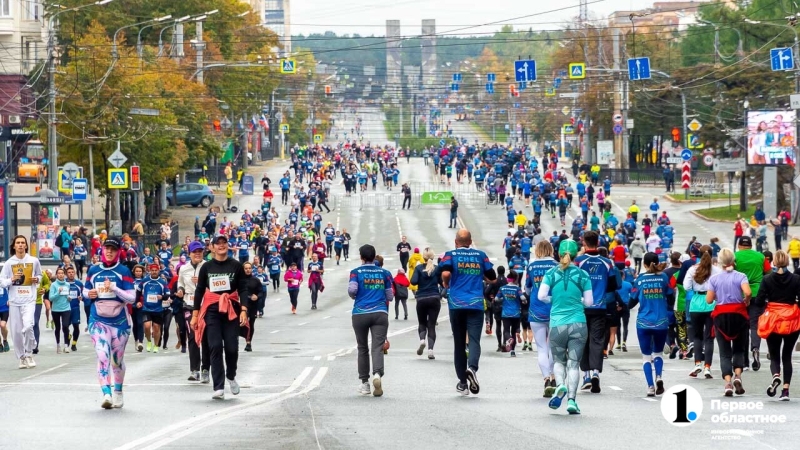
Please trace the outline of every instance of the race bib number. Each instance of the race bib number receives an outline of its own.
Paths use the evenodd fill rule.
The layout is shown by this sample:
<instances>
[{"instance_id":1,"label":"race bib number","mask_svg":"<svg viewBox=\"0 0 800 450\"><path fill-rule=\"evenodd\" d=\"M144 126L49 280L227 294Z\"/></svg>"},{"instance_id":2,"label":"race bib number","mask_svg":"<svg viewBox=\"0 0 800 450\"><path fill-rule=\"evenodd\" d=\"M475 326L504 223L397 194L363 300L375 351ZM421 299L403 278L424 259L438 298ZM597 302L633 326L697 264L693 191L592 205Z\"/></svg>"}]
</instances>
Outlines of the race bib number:
<instances>
[{"instance_id":1,"label":"race bib number","mask_svg":"<svg viewBox=\"0 0 800 450\"><path fill-rule=\"evenodd\" d=\"M57 294L60 296L68 296L69 294L69 288L67 287L59 287L57 291Z\"/></svg>"},{"instance_id":2,"label":"race bib number","mask_svg":"<svg viewBox=\"0 0 800 450\"><path fill-rule=\"evenodd\" d=\"M160 296L156 294L148 294L146 298L146 302L150 304L150 303L154 304L158 302L160 300Z\"/></svg>"},{"instance_id":3,"label":"race bib number","mask_svg":"<svg viewBox=\"0 0 800 450\"><path fill-rule=\"evenodd\" d=\"M77 291L70 291L69 296L72 299L77 299L79 296Z\"/></svg>"},{"instance_id":4,"label":"race bib number","mask_svg":"<svg viewBox=\"0 0 800 450\"><path fill-rule=\"evenodd\" d=\"M247 250L249 246L248 245L247 243L244 243L240 244L239 248L243 250Z\"/></svg>"},{"instance_id":5,"label":"race bib number","mask_svg":"<svg viewBox=\"0 0 800 450\"><path fill-rule=\"evenodd\" d=\"M280 269L280 265L274 265L271 267L273 271L278 271Z\"/></svg>"},{"instance_id":6,"label":"race bib number","mask_svg":"<svg viewBox=\"0 0 800 450\"><path fill-rule=\"evenodd\" d=\"M314 272L317 272L319 269L319 267L317 266L312 266L311 270Z\"/></svg>"},{"instance_id":7,"label":"race bib number","mask_svg":"<svg viewBox=\"0 0 800 450\"><path fill-rule=\"evenodd\" d=\"M20 286L16 287L16 292L18 296L24 296L28 297L33 295L33 291L31 287L29 286Z\"/></svg>"},{"instance_id":8,"label":"race bib number","mask_svg":"<svg viewBox=\"0 0 800 450\"><path fill-rule=\"evenodd\" d=\"M162 301L162 307L164 308L168 308L170 306L170 302L168 301Z\"/></svg>"},{"instance_id":9,"label":"race bib number","mask_svg":"<svg viewBox=\"0 0 800 450\"><path fill-rule=\"evenodd\" d=\"M116 294L115 294L114 290L116 286L116 282L111 282L108 288L105 287L105 283L99 284L96 288L97 293L99 299L112 299L116 298Z\"/></svg>"},{"instance_id":10,"label":"race bib number","mask_svg":"<svg viewBox=\"0 0 800 450\"><path fill-rule=\"evenodd\" d=\"M185 294L183 300L184 298L184 303L190 306L193 306L194 304L194 294Z\"/></svg>"},{"instance_id":11,"label":"race bib number","mask_svg":"<svg viewBox=\"0 0 800 450\"><path fill-rule=\"evenodd\" d=\"M224 292L230 290L230 280L228 276L210 276L209 288L211 292Z\"/></svg>"}]
</instances>

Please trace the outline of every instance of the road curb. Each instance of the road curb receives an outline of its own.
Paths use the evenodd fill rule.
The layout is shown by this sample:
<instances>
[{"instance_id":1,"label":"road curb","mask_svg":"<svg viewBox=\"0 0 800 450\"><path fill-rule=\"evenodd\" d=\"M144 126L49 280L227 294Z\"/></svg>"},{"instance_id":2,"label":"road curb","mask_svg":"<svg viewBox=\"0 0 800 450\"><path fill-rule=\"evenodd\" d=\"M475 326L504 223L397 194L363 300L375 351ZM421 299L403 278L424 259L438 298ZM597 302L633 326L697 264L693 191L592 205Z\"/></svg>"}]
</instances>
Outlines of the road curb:
<instances>
[{"instance_id":1,"label":"road curb","mask_svg":"<svg viewBox=\"0 0 800 450\"><path fill-rule=\"evenodd\" d=\"M729 221L725 220L713 219L707 217L695 211L690 211L690 213L703 220L711 222L724 223L735 223L735 221Z\"/></svg>"}]
</instances>

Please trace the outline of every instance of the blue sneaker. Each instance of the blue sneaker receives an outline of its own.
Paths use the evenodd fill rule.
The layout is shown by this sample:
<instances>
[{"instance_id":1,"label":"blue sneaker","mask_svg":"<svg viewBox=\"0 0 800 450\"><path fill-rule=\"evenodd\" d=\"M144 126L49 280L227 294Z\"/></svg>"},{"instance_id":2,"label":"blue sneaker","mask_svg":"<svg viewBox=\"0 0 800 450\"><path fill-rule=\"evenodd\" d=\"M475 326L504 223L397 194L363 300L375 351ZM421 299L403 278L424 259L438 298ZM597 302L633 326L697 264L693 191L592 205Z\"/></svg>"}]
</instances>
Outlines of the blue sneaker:
<instances>
[{"instance_id":1,"label":"blue sneaker","mask_svg":"<svg viewBox=\"0 0 800 450\"><path fill-rule=\"evenodd\" d=\"M570 415L576 415L580 414L580 410L575 400L576 399L569 399L568 402L567 410Z\"/></svg>"},{"instance_id":2,"label":"blue sneaker","mask_svg":"<svg viewBox=\"0 0 800 450\"><path fill-rule=\"evenodd\" d=\"M561 385L556 388L557 389L548 403L549 407L554 410L559 409L562 403L563 398L564 398L568 391L567 387L565 385Z\"/></svg>"},{"instance_id":3,"label":"blue sneaker","mask_svg":"<svg viewBox=\"0 0 800 450\"><path fill-rule=\"evenodd\" d=\"M581 390L587 390L591 388L592 387L591 378L589 377L585 377L583 381L583 386L582 384Z\"/></svg>"}]
</instances>

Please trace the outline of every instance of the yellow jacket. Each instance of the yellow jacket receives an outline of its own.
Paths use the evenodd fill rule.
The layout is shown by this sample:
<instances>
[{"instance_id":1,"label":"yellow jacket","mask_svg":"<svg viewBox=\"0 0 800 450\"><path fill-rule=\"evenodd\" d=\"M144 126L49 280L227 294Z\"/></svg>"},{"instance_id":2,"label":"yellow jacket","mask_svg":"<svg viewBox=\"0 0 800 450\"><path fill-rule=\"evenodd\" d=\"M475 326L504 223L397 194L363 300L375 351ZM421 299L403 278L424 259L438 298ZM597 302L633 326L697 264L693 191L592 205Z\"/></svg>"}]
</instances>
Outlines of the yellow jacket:
<instances>
[{"instance_id":1,"label":"yellow jacket","mask_svg":"<svg viewBox=\"0 0 800 450\"><path fill-rule=\"evenodd\" d=\"M788 247L788 252L790 257L794 259L800 258L800 241L796 238L794 238L789 242Z\"/></svg>"},{"instance_id":2,"label":"yellow jacket","mask_svg":"<svg viewBox=\"0 0 800 450\"><path fill-rule=\"evenodd\" d=\"M515 224L519 227L523 226L527 223L527 219L526 216L521 213L520 213L515 216Z\"/></svg>"},{"instance_id":3,"label":"yellow jacket","mask_svg":"<svg viewBox=\"0 0 800 450\"><path fill-rule=\"evenodd\" d=\"M232 199L234 195L234 191L233 184L231 183L229 183L226 188L226 198L231 199Z\"/></svg>"},{"instance_id":4,"label":"yellow jacket","mask_svg":"<svg viewBox=\"0 0 800 450\"><path fill-rule=\"evenodd\" d=\"M409 281L413 276L414 270L417 265L423 263L424 260L420 253L412 253L409 259L408 264L408 274L407 274ZM414 285L410 285L410 289L414 292L416 292L418 286Z\"/></svg>"}]
</instances>

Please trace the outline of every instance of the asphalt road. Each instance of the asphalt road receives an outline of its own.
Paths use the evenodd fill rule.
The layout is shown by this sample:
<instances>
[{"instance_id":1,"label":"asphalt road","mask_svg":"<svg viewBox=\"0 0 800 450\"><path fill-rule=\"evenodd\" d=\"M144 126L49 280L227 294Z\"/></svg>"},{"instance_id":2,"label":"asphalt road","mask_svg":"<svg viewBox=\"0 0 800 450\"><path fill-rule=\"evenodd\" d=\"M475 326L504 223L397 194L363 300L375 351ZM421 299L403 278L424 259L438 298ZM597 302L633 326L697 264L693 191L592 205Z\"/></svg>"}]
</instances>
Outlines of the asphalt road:
<instances>
[{"instance_id":1,"label":"asphalt road","mask_svg":"<svg viewBox=\"0 0 800 450\"><path fill-rule=\"evenodd\" d=\"M605 362L601 394L579 393L580 417L547 409L535 352L520 352L517 359L496 351L496 336L482 336L481 395L463 398L456 393L452 342L446 307L440 316L435 360L417 356L415 301L409 299L409 321L390 319L391 349L386 358L385 394L380 398L359 396L350 312L352 303L346 294L347 273L359 263L352 259L338 266L326 260L325 292L320 295L319 310L310 311L310 294L303 288L297 315L292 315L286 291L268 295L265 319L257 320L253 352L239 354L241 395L212 402L210 386L188 383L188 357L173 349L160 354L138 353L128 346L125 408L106 412L99 407L101 396L95 374L95 359L86 336L81 337L78 352L56 355L52 331L43 328L37 369L18 370L12 354L0 354L0 449L98 448L121 449L193 448L358 449L459 449L512 447L595 449L600 448L710 448L718 445L716 432L733 432L723 444L732 449L785 448L797 436L798 402L779 403L763 394L769 380L768 370L744 373L746 395L735 401L763 402L763 409L753 413L786 415L787 423L725 424L712 422L711 401L721 399L722 385L718 369L713 380L689 379L690 362L666 360L664 377L667 386L682 383L695 387L703 397L704 413L690 428L675 428L662 417L659 400L647 399L634 328L628 341L631 352L614 355ZM405 212L381 190L347 198L337 178L333 211L323 217L353 235L353 254L364 242L375 245L393 271L400 266L394 247L403 233L415 247L431 246L438 254L453 247L454 231L447 228L448 207L417 205ZM453 189L461 195L460 221L472 231L476 247L486 250L495 264L505 264L500 246L506 230L505 215L498 205L487 206L469 185ZM668 209L677 228L679 245L703 225L709 230L702 238L721 231L686 214L688 206ZM399 164L401 181L431 182L430 173L420 158ZM630 198L645 201L656 191L636 187L612 189L614 202L626 207ZM237 196L239 209L257 209L260 196ZM286 169L274 164L266 169L274 180ZM557 228L554 220L544 218L546 234Z\"/></svg>"}]
</instances>

